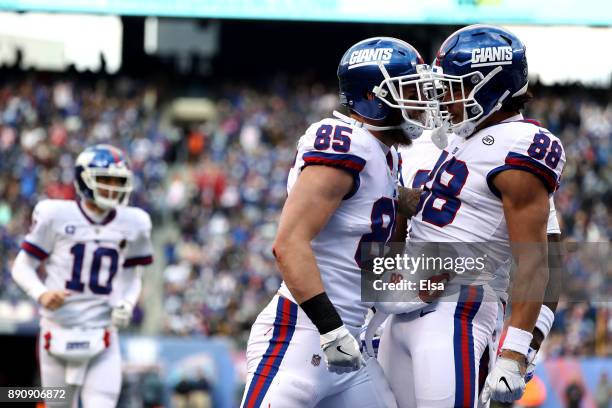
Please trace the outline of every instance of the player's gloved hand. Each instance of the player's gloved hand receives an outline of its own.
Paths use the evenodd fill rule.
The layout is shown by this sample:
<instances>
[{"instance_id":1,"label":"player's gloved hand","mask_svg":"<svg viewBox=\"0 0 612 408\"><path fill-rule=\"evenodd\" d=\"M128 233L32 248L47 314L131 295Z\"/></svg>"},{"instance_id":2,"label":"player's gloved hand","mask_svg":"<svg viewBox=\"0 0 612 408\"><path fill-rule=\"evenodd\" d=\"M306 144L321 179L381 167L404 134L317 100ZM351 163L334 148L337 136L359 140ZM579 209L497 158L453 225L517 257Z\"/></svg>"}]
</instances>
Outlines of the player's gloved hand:
<instances>
[{"instance_id":1,"label":"player's gloved hand","mask_svg":"<svg viewBox=\"0 0 612 408\"><path fill-rule=\"evenodd\" d=\"M491 372L487 378L481 396L481 403L485 404L491 399L498 401L507 403L515 401L521 398L525 390L526 385L524 377L524 372L519 361L506 357L499 356Z\"/></svg>"},{"instance_id":2,"label":"player's gloved hand","mask_svg":"<svg viewBox=\"0 0 612 408\"><path fill-rule=\"evenodd\" d=\"M527 366L525 374L525 383L527 383L533 378L536 366L536 364L537 350L531 347L529 347L529 349L527 357Z\"/></svg>"},{"instance_id":3,"label":"player's gloved hand","mask_svg":"<svg viewBox=\"0 0 612 408\"><path fill-rule=\"evenodd\" d=\"M329 371L339 374L358 370L364 363L357 340L351 334L343 324L342 326L320 336L320 341L321 347L325 354L327 359L327 367Z\"/></svg>"},{"instance_id":4,"label":"player's gloved hand","mask_svg":"<svg viewBox=\"0 0 612 408\"><path fill-rule=\"evenodd\" d=\"M133 313L133 307L130 302L126 301L121 301L117 306L113 308L111 315L111 320L113 325L118 328L124 328L128 326L131 320Z\"/></svg>"},{"instance_id":5,"label":"player's gloved hand","mask_svg":"<svg viewBox=\"0 0 612 408\"><path fill-rule=\"evenodd\" d=\"M45 308L51 310L55 310L63 305L65 298L69 296L71 292L67 290L50 290L45 292L39 297L38 302Z\"/></svg>"}]
</instances>

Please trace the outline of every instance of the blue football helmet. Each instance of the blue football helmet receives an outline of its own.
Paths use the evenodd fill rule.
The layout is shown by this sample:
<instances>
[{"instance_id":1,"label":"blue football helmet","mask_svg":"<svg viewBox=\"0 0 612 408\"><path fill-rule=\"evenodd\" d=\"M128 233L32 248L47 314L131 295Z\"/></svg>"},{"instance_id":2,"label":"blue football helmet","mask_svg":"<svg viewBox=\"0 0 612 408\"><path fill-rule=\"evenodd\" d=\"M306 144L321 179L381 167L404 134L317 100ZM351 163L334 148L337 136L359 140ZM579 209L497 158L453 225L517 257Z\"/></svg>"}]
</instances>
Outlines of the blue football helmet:
<instances>
[{"instance_id":1,"label":"blue football helmet","mask_svg":"<svg viewBox=\"0 0 612 408\"><path fill-rule=\"evenodd\" d=\"M105 209L112 209L118 206L127 204L131 192L133 188L133 175L126 157L121 150L110 145L100 144L85 149L77 158L75 166L75 188L82 199L91 200L99 207ZM118 185L104 183L101 177L110 177L120 179Z\"/></svg>"},{"instance_id":2,"label":"blue football helmet","mask_svg":"<svg viewBox=\"0 0 612 408\"><path fill-rule=\"evenodd\" d=\"M362 126L371 130L403 129L406 134L413 139L419 136L424 129L434 129L433 120L437 117L439 104L432 95L433 80L430 67L424 64L423 60L417 50L409 44L401 40L388 37L374 37L359 42L348 49L343 56L337 70L340 92L340 103L366 119L381 121L388 119L394 110L400 110L405 122L392 126L374 126L366 123Z\"/></svg>"},{"instance_id":3,"label":"blue football helmet","mask_svg":"<svg viewBox=\"0 0 612 408\"><path fill-rule=\"evenodd\" d=\"M528 85L528 70L525 45L512 33L502 28L488 25L471 25L457 31L447 38L440 48L433 64L433 70L440 75L437 89L443 89L443 94L439 96L442 109L449 104L463 103L464 112L462 121L450 123L450 129L459 136L464 137L470 136L478 125L503 106L504 102L526 93ZM442 116L448 117L448 113L442 113Z\"/></svg>"}]
</instances>

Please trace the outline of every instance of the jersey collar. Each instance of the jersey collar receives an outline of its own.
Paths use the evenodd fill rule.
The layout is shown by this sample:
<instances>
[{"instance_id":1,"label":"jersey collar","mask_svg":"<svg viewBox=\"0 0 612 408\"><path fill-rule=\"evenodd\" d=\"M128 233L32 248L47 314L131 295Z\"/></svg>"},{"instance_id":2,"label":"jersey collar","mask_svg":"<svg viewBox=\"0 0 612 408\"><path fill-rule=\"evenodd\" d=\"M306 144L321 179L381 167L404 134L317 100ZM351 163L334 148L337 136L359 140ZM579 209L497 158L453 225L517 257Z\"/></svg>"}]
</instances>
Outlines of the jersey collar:
<instances>
[{"instance_id":1,"label":"jersey collar","mask_svg":"<svg viewBox=\"0 0 612 408\"><path fill-rule=\"evenodd\" d=\"M473 133L467 137L466 136L465 140L469 140L470 139L477 134L491 127L501 124L520 121L525 121L523 116L520 112L519 114L513 116L505 119L504 120L490 125Z\"/></svg>"},{"instance_id":2,"label":"jersey collar","mask_svg":"<svg viewBox=\"0 0 612 408\"><path fill-rule=\"evenodd\" d=\"M80 200L76 200L79 209L81 213L84 217L90 224L97 225L105 225L111 222L116 216L116 210L114 209L104 216L101 220L97 221L92 218L88 213L87 209L84 208Z\"/></svg>"},{"instance_id":3,"label":"jersey collar","mask_svg":"<svg viewBox=\"0 0 612 408\"><path fill-rule=\"evenodd\" d=\"M381 148L384 154L387 155L390 151L391 147L382 142L381 140L372 134L370 132L370 134L377 142Z\"/></svg>"}]
</instances>

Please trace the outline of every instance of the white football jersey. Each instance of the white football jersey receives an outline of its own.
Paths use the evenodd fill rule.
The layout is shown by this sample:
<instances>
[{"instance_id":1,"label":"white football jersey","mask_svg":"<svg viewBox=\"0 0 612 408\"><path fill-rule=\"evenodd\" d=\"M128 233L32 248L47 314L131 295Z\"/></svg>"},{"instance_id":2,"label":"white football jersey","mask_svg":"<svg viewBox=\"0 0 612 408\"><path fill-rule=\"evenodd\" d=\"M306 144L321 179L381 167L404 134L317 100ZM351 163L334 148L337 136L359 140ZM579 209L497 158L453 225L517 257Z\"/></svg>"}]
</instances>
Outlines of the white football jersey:
<instances>
[{"instance_id":1,"label":"white football jersey","mask_svg":"<svg viewBox=\"0 0 612 408\"><path fill-rule=\"evenodd\" d=\"M391 237L395 222L399 157L394 147L389 148L381 142L366 129L348 124L336 119L325 119L310 126L298 143L295 163L289 174L287 186L289 194L303 168L310 165L326 165L346 170L354 176L354 189L345 198L323 229L311 243L327 294L339 313L345 324L358 327L363 323L370 303L361 302L361 270L359 265L361 253L360 243L369 242L387 242ZM289 299L294 300L284 282L281 286L280 293Z\"/></svg>"},{"instance_id":2,"label":"white football jersey","mask_svg":"<svg viewBox=\"0 0 612 408\"><path fill-rule=\"evenodd\" d=\"M510 255L508 232L500 196L493 183L493 178L503 170L518 169L530 172L539 178L551 194L556 190L565 161L565 154L560 140L536 122L523 119L522 115L518 115L498 124L482 129L466 139L455 137L439 155L425 182L418 213L412 218L410 236L415 242L471 242L496 243L489 248L492 264L498 266L498 270L488 270L477 277L458 275L457 282L485 281L490 283L498 293L507 291ZM550 234L558 232L558 223L552 206L547 230ZM403 167L408 163L410 155L403 156ZM494 274L500 275L492 282ZM407 176L403 182L409 183Z\"/></svg>"},{"instance_id":3,"label":"white football jersey","mask_svg":"<svg viewBox=\"0 0 612 408\"><path fill-rule=\"evenodd\" d=\"M400 176L399 181L400 185L409 188L422 188L424 185L430 172L441 153L441 149L436 146L431 139L432 131L424 131L420 137L412 141L410 145L404 146L400 146L398 150L400 157ZM451 134L448 139L449 144L455 136ZM410 218L407 222L407 229L410 230ZM409 238L409 234L407 234L407 241Z\"/></svg>"},{"instance_id":4,"label":"white football jersey","mask_svg":"<svg viewBox=\"0 0 612 408\"><path fill-rule=\"evenodd\" d=\"M41 307L41 315L44 320L67 327L104 327L110 325L111 308L118 299L117 289L113 285L116 274L120 274L124 268L151 264L153 251L150 238L151 222L149 215L141 209L133 207L120 207L110 212L106 218L99 223L94 222L85 212L78 201L58 200L45 200L38 203L34 210L32 226L22 245L23 250L45 263L46 278L44 282L49 290L69 290L71 294L60 308L53 311Z\"/></svg>"},{"instance_id":5,"label":"white football jersey","mask_svg":"<svg viewBox=\"0 0 612 408\"><path fill-rule=\"evenodd\" d=\"M405 187L410 188L422 188L430 172L440 155L441 151L431 140L432 131L424 131L420 137L412 141L411 145L401 146L398 150L401 158L400 175L400 184ZM448 141L450 145L455 137L454 134L450 134Z\"/></svg>"},{"instance_id":6,"label":"white football jersey","mask_svg":"<svg viewBox=\"0 0 612 408\"><path fill-rule=\"evenodd\" d=\"M431 170L434 166L442 151L431 141L431 131L424 131L421 137L412 141L412 144L405 146L401 146L397 149L400 156L400 176L399 181L402 186L409 188L420 188L424 185ZM553 197L551 195L550 202L550 210L547 228L547 234L559 234L561 233ZM450 133L447 141L451 144L456 136Z\"/></svg>"}]
</instances>

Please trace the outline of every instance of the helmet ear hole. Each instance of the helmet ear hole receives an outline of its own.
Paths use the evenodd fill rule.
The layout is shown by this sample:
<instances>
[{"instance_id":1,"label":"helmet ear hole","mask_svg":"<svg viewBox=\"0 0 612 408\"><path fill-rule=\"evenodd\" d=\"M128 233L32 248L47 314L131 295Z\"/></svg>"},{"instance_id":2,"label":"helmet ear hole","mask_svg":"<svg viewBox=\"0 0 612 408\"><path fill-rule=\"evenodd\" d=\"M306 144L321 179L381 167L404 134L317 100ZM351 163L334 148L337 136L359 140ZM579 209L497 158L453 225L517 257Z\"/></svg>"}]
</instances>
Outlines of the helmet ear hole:
<instances>
[{"instance_id":1,"label":"helmet ear hole","mask_svg":"<svg viewBox=\"0 0 612 408\"><path fill-rule=\"evenodd\" d=\"M368 90L364 90L363 93L362 97L366 100L371 101L375 100L376 96L373 91Z\"/></svg>"}]
</instances>

